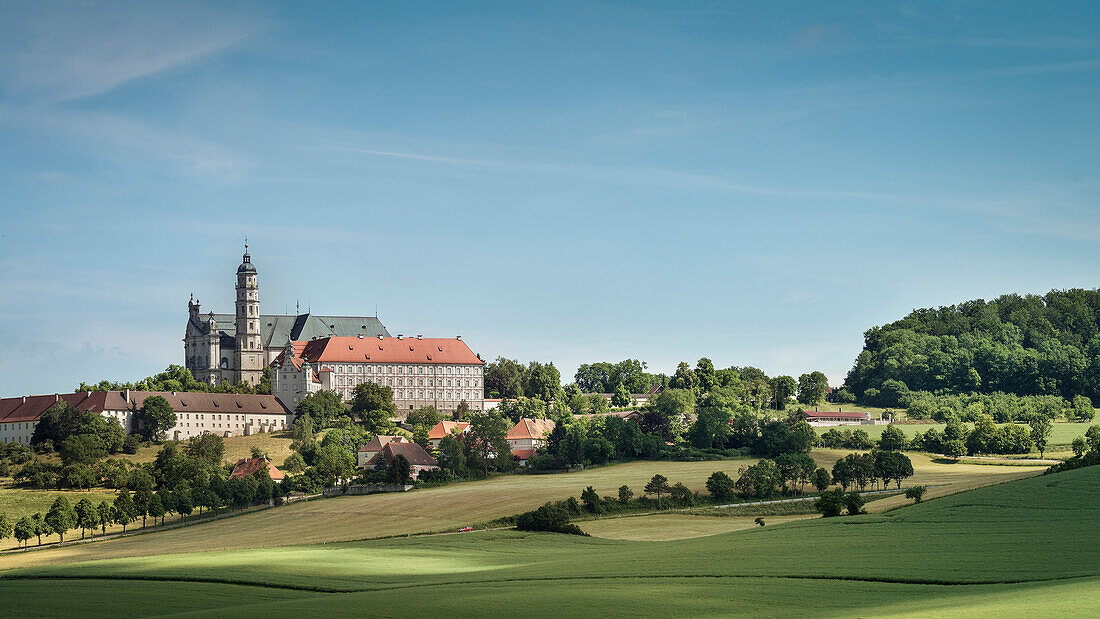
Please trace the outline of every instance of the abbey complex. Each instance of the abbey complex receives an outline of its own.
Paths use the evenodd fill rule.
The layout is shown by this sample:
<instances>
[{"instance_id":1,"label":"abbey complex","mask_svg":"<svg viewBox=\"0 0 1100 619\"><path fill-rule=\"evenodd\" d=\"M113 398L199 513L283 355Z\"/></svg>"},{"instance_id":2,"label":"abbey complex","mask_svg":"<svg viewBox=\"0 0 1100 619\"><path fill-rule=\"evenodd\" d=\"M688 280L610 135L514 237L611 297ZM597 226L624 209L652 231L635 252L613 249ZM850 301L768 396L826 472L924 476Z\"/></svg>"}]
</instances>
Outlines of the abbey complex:
<instances>
[{"instance_id":1,"label":"abbey complex","mask_svg":"<svg viewBox=\"0 0 1100 619\"><path fill-rule=\"evenodd\" d=\"M235 314L201 313L199 302L192 297L188 304L189 313L184 340L185 366L197 380L217 384L223 381L233 383L244 381L254 385L259 383L265 366L270 365L290 341L306 341L326 336L390 336L377 317L317 316L310 313L295 315L260 314L257 274L246 245L242 263L237 269Z\"/></svg>"},{"instance_id":2,"label":"abbey complex","mask_svg":"<svg viewBox=\"0 0 1100 619\"><path fill-rule=\"evenodd\" d=\"M191 297L184 341L185 366L196 379L211 384L245 382L257 386L266 367L271 367L271 393L292 411L303 397L322 389L333 391L348 400L359 383L371 382L392 388L398 412L431 405L442 411L453 411L464 401L471 410L482 410L484 405L483 376L484 362L459 338L392 337L377 317L352 316L282 315L261 314L257 273L246 244L242 261L236 272L236 298L234 314L201 313L199 302Z\"/></svg>"}]
</instances>

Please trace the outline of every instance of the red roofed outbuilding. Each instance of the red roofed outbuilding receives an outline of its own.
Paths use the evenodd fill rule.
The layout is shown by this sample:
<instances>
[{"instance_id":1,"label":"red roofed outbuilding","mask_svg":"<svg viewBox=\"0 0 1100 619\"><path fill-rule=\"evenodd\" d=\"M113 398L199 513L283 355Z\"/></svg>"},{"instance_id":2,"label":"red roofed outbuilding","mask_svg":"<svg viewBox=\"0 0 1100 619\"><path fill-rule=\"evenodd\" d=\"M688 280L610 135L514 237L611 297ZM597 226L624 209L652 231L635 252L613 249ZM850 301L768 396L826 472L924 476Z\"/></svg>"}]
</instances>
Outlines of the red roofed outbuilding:
<instances>
[{"instance_id":1,"label":"red roofed outbuilding","mask_svg":"<svg viewBox=\"0 0 1100 619\"><path fill-rule=\"evenodd\" d=\"M281 481L285 478L285 474L281 471L265 456L260 458L239 459L229 477L231 479L241 479L251 475L259 471L266 469L270 478L274 481Z\"/></svg>"}]
</instances>

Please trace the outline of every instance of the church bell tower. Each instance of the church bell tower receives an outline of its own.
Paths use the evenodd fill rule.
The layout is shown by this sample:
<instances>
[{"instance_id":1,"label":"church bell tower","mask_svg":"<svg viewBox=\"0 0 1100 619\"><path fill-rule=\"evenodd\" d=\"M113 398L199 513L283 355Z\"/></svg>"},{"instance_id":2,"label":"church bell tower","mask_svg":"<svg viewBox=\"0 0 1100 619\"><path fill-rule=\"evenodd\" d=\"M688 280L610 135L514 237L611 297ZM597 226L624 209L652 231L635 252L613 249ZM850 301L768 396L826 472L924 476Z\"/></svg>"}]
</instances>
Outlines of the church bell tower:
<instances>
[{"instance_id":1,"label":"church bell tower","mask_svg":"<svg viewBox=\"0 0 1100 619\"><path fill-rule=\"evenodd\" d=\"M236 299L236 323L235 342L236 346L234 363L236 381L243 381L255 386L261 381L264 364L264 353L261 339L257 276L256 268L251 263L246 242L242 263L237 270Z\"/></svg>"}]
</instances>

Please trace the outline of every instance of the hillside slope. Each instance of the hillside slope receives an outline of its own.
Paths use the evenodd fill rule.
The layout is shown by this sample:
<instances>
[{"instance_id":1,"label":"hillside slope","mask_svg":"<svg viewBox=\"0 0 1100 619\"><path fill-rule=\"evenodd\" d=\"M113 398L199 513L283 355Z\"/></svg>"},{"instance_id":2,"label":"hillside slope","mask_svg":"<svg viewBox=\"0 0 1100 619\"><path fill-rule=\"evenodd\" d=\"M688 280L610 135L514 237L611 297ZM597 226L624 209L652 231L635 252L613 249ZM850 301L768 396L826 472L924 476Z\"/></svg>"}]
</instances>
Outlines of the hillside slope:
<instances>
[{"instance_id":1,"label":"hillside slope","mask_svg":"<svg viewBox=\"0 0 1100 619\"><path fill-rule=\"evenodd\" d=\"M1093 516L1100 501L1100 466L992 486L879 515L802 521L709 537L671 542L625 542L545 534L500 532L120 559L12 571L0 578L0 593L14 600L58 590L51 577L96 583L100 591L116 591L120 600L141 591L155 599L161 582L204 583L214 596L231 583L261 585L280 592L270 600L232 609L250 614L357 611L372 614L454 613L504 616L523 608L525 614L558 615L657 613L698 614L892 614L925 613L987 615L1030 611L1048 616L1083 612L1100 602L1100 557L1088 549L1092 540L1100 539L1100 521ZM74 610L85 606L81 599L72 599Z\"/></svg>"}]
</instances>

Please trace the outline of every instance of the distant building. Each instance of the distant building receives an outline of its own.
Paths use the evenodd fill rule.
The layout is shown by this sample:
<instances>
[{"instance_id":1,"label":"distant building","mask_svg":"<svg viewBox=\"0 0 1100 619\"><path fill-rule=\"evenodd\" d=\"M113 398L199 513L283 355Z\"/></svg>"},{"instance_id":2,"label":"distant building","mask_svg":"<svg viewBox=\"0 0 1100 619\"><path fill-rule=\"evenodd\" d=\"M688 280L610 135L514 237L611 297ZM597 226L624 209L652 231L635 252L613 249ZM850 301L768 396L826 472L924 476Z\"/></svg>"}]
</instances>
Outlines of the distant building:
<instances>
[{"instance_id":1,"label":"distant building","mask_svg":"<svg viewBox=\"0 0 1100 619\"><path fill-rule=\"evenodd\" d=\"M403 418L411 410L432 404L441 412L453 412L464 400L472 411L483 411L483 363L461 338L405 338L399 337L327 337L314 340L289 342L272 363L272 393L292 409L306 396L323 389L336 392L347 401L351 398L357 385L368 382L392 388L399 417Z\"/></svg>"},{"instance_id":2,"label":"distant building","mask_svg":"<svg viewBox=\"0 0 1100 619\"><path fill-rule=\"evenodd\" d=\"M555 421L544 419L538 419L522 418L508 433L506 437L510 447L512 455L523 464L538 451L544 449L546 445L546 439L556 426Z\"/></svg>"},{"instance_id":3,"label":"distant building","mask_svg":"<svg viewBox=\"0 0 1100 619\"><path fill-rule=\"evenodd\" d=\"M117 419L126 433L133 432L133 414L142 407L146 397L163 396L175 412L178 423L167 432L167 439L182 440L205 433L213 433L222 436L241 436L287 429L293 422L294 414L273 396L185 392L156 392L124 390L120 391L85 392L0 399L0 441L29 444L35 427L43 413L59 401L63 400L80 411Z\"/></svg>"},{"instance_id":4,"label":"distant building","mask_svg":"<svg viewBox=\"0 0 1100 619\"><path fill-rule=\"evenodd\" d=\"M466 422L460 422L444 420L438 423L429 430L428 436L430 444L433 449L438 449L443 438L451 433L463 434L469 430L470 423Z\"/></svg>"},{"instance_id":5,"label":"distant building","mask_svg":"<svg viewBox=\"0 0 1100 619\"><path fill-rule=\"evenodd\" d=\"M376 435L366 444L358 449L357 456L357 467L362 468L386 445L390 443L408 443L405 437L397 435Z\"/></svg>"},{"instance_id":6,"label":"distant building","mask_svg":"<svg viewBox=\"0 0 1100 619\"><path fill-rule=\"evenodd\" d=\"M243 381L254 385L260 382L264 368L282 352L288 342L330 336L390 336L377 317L333 316L317 316L310 313L295 315L260 314L257 273L246 247L242 262L237 269L235 314L201 313L199 302L192 297L188 304L188 319L184 339L184 365L198 381L213 384Z\"/></svg>"},{"instance_id":7,"label":"distant building","mask_svg":"<svg viewBox=\"0 0 1100 619\"><path fill-rule=\"evenodd\" d=\"M827 426L868 424L872 423L871 416L869 413L816 411L805 411L806 419L811 426Z\"/></svg>"},{"instance_id":8,"label":"distant building","mask_svg":"<svg viewBox=\"0 0 1100 619\"><path fill-rule=\"evenodd\" d=\"M365 464L365 468L371 468L376 470L389 468L395 458L399 455L404 456L410 465L410 476L416 480L421 472L427 470L436 470L440 468L437 461L433 458L419 445L415 443L389 442Z\"/></svg>"},{"instance_id":9,"label":"distant building","mask_svg":"<svg viewBox=\"0 0 1100 619\"><path fill-rule=\"evenodd\" d=\"M273 481L281 481L285 478L285 474L281 471L265 456L264 457L243 459L238 460L233 470L228 477L231 479L240 479L251 475L261 470L266 470Z\"/></svg>"}]
</instances>

